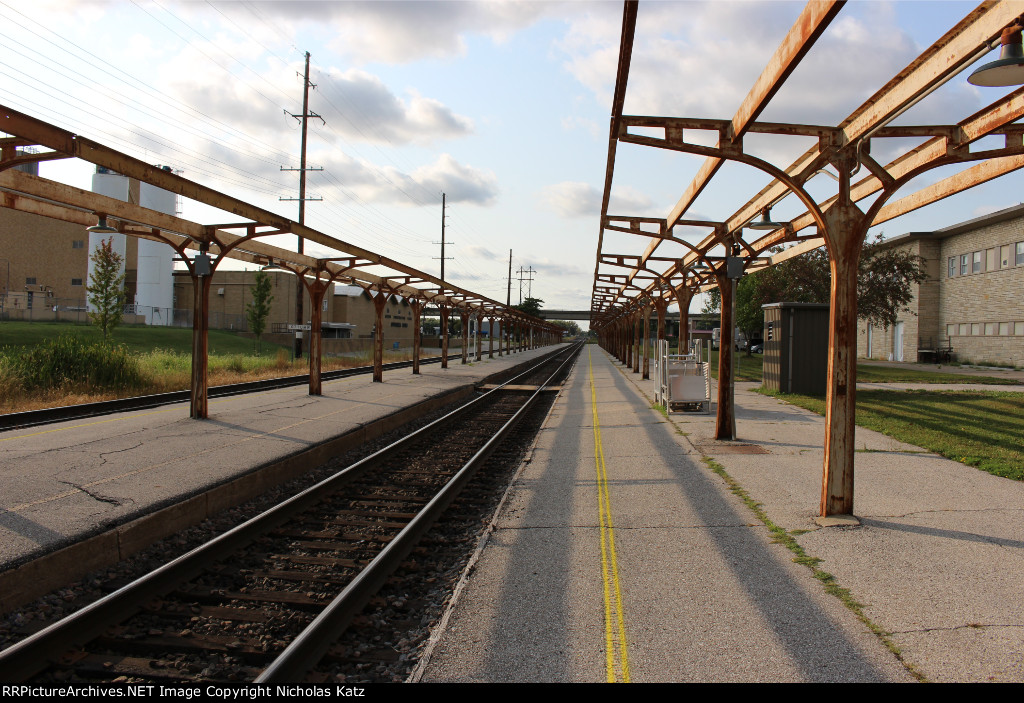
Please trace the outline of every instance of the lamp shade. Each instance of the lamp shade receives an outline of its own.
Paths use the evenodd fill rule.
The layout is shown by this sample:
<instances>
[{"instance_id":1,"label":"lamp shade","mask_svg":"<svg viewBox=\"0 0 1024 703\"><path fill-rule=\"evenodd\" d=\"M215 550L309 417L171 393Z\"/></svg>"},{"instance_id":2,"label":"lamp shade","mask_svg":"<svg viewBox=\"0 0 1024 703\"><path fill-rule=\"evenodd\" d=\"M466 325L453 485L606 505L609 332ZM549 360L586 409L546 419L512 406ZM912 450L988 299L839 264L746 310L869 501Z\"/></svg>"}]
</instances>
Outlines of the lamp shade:
<instances>
[{"instance_id":1,"label":"lamp shade","mask_svg":"<svg viewBox=\"0 0 1024 703\"><path fill-rule=\"evenodd\" d=\"M769 208L762 208L761 215L761 219L757 221L752 221L746 226L751 229L762 230L775 230L786 226L782 223L771 221L769 215Z\"/></svg>"},{"instance_id":2,"label":"lamp shade","mask_svg":"<svg viewBox=\"0 0 1024 703\"><path fill-rule=\"evenodd\" d=\"M118 230L107 225L106 215L100 213L98 224L87 228L87 231L91 233L108 234L117 234Z\"/></svg>"},{"instance_id":3,"label":"lamp shade","mask_svg":"<svg viewBox=\"0 0 1024 703\"><path fill-rule=\"evenodd\" d=\"M970 84L986 87L1000 87L1024 84L1024 45L1022 45L1022 28L1017 25L1004 29L1001 38L1001 49L1000 58L984 65L972 73L968 80Z\"/></svg>"}]
</instances>

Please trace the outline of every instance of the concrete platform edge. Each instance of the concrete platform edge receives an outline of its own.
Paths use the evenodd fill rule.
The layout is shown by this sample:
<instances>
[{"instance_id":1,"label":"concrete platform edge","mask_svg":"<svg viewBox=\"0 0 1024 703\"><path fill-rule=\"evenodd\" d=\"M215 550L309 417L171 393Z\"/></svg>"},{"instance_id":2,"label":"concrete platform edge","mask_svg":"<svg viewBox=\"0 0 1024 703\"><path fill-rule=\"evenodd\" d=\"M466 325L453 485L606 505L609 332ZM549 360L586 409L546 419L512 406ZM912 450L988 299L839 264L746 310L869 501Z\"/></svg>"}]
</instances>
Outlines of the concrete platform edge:
<instances>
[{"instance_id":1,"label":"concrete platform edge","mask_svg":"<svg viewBox=\"0 0 1024 703\"><path fill-rule=\"evenodd\" d=\"M240 504L275 486L301 475L308 467L322 465L334 454L347 451L448 404L467 398L475 389L477 384L468 384L448 391L354 429L319 445L255 468L250 472L175 503L26 562L0 573L0 616L7 613L95 570L115 564L144 549L152 543L196 524L224 510Z\"/></svg>"}]
</instances>

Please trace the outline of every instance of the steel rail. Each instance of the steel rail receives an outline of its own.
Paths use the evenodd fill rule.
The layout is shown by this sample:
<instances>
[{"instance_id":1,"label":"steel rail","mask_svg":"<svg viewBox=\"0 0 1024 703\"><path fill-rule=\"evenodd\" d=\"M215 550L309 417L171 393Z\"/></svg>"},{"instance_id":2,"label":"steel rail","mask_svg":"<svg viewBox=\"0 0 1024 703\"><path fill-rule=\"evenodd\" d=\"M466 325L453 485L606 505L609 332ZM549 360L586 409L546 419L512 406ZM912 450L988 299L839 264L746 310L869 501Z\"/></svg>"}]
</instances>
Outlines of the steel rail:
<instances>
[{"instance_id":1,"label":"steel rail","mask_svg":"<svg viewBox=\"0 0 1024 703\"><path fill-rule=\"evenodd\" d=\"M119 399L13 413L0 414L0 432L57 422L98 416L133 410L147 409L178 403L187 403L190 399L190 391L186 390ZM276 378L210 387L208 394L210 398L224 397L309 384L309 374ZM321 377L324 382L373 372L373 365L323 372ZM411 367L412 361L386 363L382 368L387 371ZM441 359L440 355L419 360L421 364L440 363ZM448 354L449 361L459 357Z\"/></svg>"},{"instance_id":2,"label":"steel rail","mask_svg":"<svg viewBox=\"0 0 1024 703\"><path fill-rule=\"evenodd\" d=\"M181 583L195 577L211 562L230 556L265 532L278 526L295 514L313 506L341 484L365 473L384 457L467 413L471 408L515 381L533 372L556 356L575 349L571 347L548 354L537 364L429 424L289 498L269 509L87 606L0 652L0 681L22 681L40 672L52 663L55 658L72 648L82 646L98 636L109 627L130 617L151 599L161 596Z\"/></svg>"},{"instance_id":3,"label":"steel rail","mask_svg":"<svg viewBox=\"0 0 1024 703\"><path fill-rule=\"evenodd\" d=\"M567 357L519 409L474 455L445 485L441 490L416 516L344 589L340 595L325 608L257 678L255 683L281 683L300 680L322 657L390 576L412 551L418 542L455 498L481 465L535 403L555 376L574 359L582 344L570 348Z\"/></svg>"}]
</instances>

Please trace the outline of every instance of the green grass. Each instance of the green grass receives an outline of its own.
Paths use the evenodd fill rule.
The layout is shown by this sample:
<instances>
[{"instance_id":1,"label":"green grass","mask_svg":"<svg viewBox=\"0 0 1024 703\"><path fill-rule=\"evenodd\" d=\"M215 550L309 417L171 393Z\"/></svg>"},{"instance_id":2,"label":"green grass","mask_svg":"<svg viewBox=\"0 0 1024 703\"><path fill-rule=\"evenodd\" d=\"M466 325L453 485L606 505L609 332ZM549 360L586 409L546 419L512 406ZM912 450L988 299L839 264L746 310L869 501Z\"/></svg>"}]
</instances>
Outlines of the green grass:
<instances>
[{"instance_id":1,"label":"green grass","mask_svg":"<svg viewBox=\"0 0 1024 703\"><path fill-rule=\"evenodd\" d=\"M763 373L763 355L747 355L745 351L735 351L736 367L735 381L746 381L761 382ZM710 355L710 371L713 378L718 379L719 352L705 349L705 362Z\"/></svg>"},{"instance_id":2,"label":"green grass","mask_svg":"<svg viewBox=\"0 0 1024 703\"><path fill-rule=\"evenodd\" d=\"M857 381L864 382L889 383L894 382L948 384L953 383L971 383L989 385L1012 385L1019 384L1020 380L994 377L925 371L912 368L897 368L881 366L870 364L857 364Z\"/></svg>"},{"instance_id":3,"label":"green grass","mask_svg":"<svg viewBox=\"0 0 1024 703\"><path fill-rule=\"evenodd\" d=\"M857 392L856 424L908 443L922 447L948 458L1006 478L1024 482L1024 393L988 391L937 391L862 390ZM761 391L822 415L825 410L825 398Z\"/></svg>"},{"instance_id":4,"label":"green grass","mask_svg":"<svg viewBox=\"0 0 1024 703\"><path fill-rule=\"evenodd\" d=\"M936 384L969 383L988 385L1015 385L1021 382L1016 379L925 371L912 368L895 368L864 364L857 364L857 378L858 382L895 383L899 382L912 383L931 383ZM736 380L758 382L763 381L763 355L756 354L748 356L745 351L736 351ZM710 354L711 374L713 378L718 379L718 351L705 350L705 361Z\"/></svg>"},{"instance_id":5,"label":"green grass","mask_svg":"<svg viewBox=\"0 0 1024 703\"><path fill-rule=\"evenodd\" d=\"M113 331L112 340L115 344L124 344L131 353L143 354L158 350L187 354L191 354L192 328L181 328L131 325L118 327ZM88 342L101 340L100 329L91 325L77 325L69 323L0 321L0 347L34 347L49 339L53 339L63 334L73 334ZM253 355L253 340L242 337L236 333L222 330L208 330L208 346L210 355ZM282 347L264 341L262 355L273 359Z\"/></svg>"}]
</instances>

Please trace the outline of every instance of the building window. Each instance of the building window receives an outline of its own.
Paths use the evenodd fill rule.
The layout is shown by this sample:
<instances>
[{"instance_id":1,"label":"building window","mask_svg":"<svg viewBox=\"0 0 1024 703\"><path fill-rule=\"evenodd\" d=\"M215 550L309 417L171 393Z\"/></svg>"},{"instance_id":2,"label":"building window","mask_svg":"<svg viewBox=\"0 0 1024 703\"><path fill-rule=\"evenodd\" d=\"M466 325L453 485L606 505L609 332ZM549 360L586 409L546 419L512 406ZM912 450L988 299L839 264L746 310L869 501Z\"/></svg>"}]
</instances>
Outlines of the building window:
<instances>
[{"instance_id":1,"label":"building window","mask_svg":"<svg viewBox=\"0 0 1024 703\"><path fill-rule=\"evenodd\" d=\"M952 324L947 324L946 329L947 337L951 337L956 335L956 325Z\"/></svg>"},{"instance_id":2,"label":"building window","mask_svg":"<svg viewBox=\"0 0 1024 703\"><path fill-rule=\"evenodd\" d=\"M956 273L956 257L950 257L948 260L948 277L955 277Z\"/></svg>"},{"instance_id":3,"label":"building window","mask_svg":"<svg viewBox=\"0 0 1024 703\"><path fill-rule=\"evenodd\" d=\"M978 251L979 252L973 252L972 257L972 273L978 273L982 272L982 252Z\"/></svg>"},{"instance_id":4,"label":"building window","mask_svg":"<svg viewBox=\"0 0 1024 703\"><path fill-rule=\"evenodd\" d=\"M1024 265L1024 242L1017 242L1015 250L1015 265Z\"/></svg>"},{"instance_id":5,"label":"building window","mask_svg":"<svg viewBox=\"0 0 1024 703\"><path fill-rule=\"evenodd\" d=\"M1010 253L1011 249L1010 245L1005 245L1000 248L1000 268L1008 268L1010 265Z\"/></svg>"},{"instance_id":6,"label":"building window","mask_svg":"<svg viewBox=\"0 0 1024 703\"><path fill-rule=\"evenodd\" d=\"M80 287L83 283L83 279L79 278L72 278L71 281L71 286L76 287Z\"/></svg>"},{"instance_id":7,"label":"building window","mask_svg":"<svg viewBox=\"0 0 1024 703\"><path fill-rule=\"evenodd\" d=\"M969 334L969 324L959 324L959 336L965 336Z\"/></svg>"},{"instance_id":8,"label":"building window","mask_svg":"<svg viewBox=\"0 0 1024 703\"><path fill-rule=\"evenodd\" d=\"M981 336L981 323L971 323L971 335L976 336Z\"/></svg>"},{"instance_id":9,"label":"building window","mask_svg":"<svg viewBox=\"0 0 1024 703\"><path fill-rule=\"evenodd\" d=\"M36 285L37 281L36 277L27 277L26 280L26 285Z\"/></svg>"},{"instance_id":10,"label":"building window","mask_svg":"<svg viewBox=\"0 0 1024 703\"><path fill-rule=\"evenodd\" d=\"M72 244L72 248L75 249L84 249L84 240L73 240Z\"/></svg>"},{"instance_id":11,"label":"building window","mask_svg":"<svg viewBox=\"0 0 1024 703\"><path fill-rule=\"evenodd\" d=\"M984 331L985 335L989 336L993 336L997 334L997 323L985 323L984 327Z\"/></svg>"},{"instance_id":12,"label":"building window","mask_svg":"<svg viewBox=\"0 0 1024 703\"><path fill-rule=\"evenodd\" d=\"M1024 322L1014 322L1014 335L1019 336L1024 335Z\"/></svg>"},{"instance_id":13,"label":"building window","mask_svg":"<svg viewBox=\"0 0 1024 703\"><path fill-rule=\"evenodd\" d=\"M322 302L322 310L323 312L327 312L328 308L328 301L326 297L325 297Z\"/></svg>"},{"instance_id":14,"label":"building window","mask_svg":"<svg viewBox=\"0 0 1024 703\"><path fill-rule=\"evenodd\" d=\"M1010 333L1010 323L1006 322L1000 322L999 325L999 336L1008 336Z\"/></svg>"},{"instance_id":15,"label":"building window","mask_svg":"<svg viewBox=\"0 0 1024 703\"><path fill-rule=\"evenodd\" d=\"M969 258L967 254L965 254L960 256L960 275L964 276L968 274L968 268Z\"/></svg>"},{"instance_id":16,"label":"building window","mask_svg":"<svg viewBox=\"0 0 1024 703\"><path fill-rule=\"evenodd\" d=\"M986 251L986 271L993 271L997 269L997 256L998 248L992 248L987 250Z\"/></svg>"}]
</instances>

